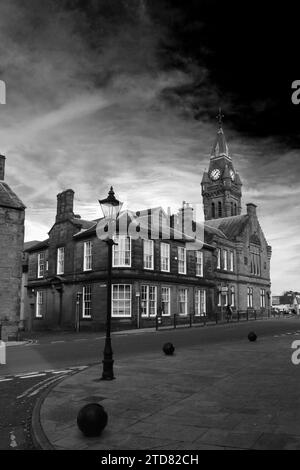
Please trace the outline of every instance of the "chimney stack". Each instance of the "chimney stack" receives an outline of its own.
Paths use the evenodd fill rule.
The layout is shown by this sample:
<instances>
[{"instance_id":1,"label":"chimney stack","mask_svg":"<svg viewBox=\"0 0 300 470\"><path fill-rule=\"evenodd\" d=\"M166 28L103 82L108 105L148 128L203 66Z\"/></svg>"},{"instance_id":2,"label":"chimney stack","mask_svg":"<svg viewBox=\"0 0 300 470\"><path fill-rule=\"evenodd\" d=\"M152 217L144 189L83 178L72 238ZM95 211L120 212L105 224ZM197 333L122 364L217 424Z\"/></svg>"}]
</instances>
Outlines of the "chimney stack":
<instances>
[{"instance_id":1,"label":"chimney stack","mask_svg":"<svg viewBox=\"0 0 300 470\"><path fill-rule=\"evenodd\" d=\"M193 211L193 207L188 203L184 201L183 200L182 206L183 207L179 209L179 221L180 225L179 230L182 230L183 234L187 236L192 236L193 234L193 218L194 220Z\"/></svg>"},{"instance_id":2,"label":"chimney stack","mask_svg":"<svg viewBox=\"0 0 300 470\"><path fill-rule=\"evenodd\" d=\"M247 209L247 213L249 216L256 217L257 215L256 210L257 206L253 203L248 203L247 205L246 203Z\"/></svg>"},{"instance_id":3,"label":"chimney stack","mask_svg":"<svg viewBox=\"0 0 300 470\"><path fill-rule=\"evenodd\" d=\"M73 207L74 203L74 192L72 189L68 189L57 195L57 209L56 222L62 221L67 219L70 218L74 217Z\"/></svg>"},{"instance_id":4,"label":"chimney stack","mask_svg":"<svg viewBox=\"0 0 300 470\"><path fill-rule=\"evenodd\" d=\"M2 155L0 155L0 181L3 181L5 177L5 161L6 157Z\"/></svg>"}]
</instances>

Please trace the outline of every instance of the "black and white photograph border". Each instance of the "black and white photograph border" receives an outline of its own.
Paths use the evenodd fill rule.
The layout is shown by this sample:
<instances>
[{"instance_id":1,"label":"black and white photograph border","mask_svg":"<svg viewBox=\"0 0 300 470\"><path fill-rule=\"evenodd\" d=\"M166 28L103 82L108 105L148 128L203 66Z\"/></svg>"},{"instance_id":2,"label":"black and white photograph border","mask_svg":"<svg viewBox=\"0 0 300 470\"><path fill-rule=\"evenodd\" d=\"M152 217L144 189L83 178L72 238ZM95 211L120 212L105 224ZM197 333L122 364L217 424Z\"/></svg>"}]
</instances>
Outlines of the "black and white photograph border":
<instances>
[{"instance_id":1,"label":"black and white photograph border","mask_svg":"<svg viewBox=\"0 0 300 470\"><path fill-rule=\"evenodd\" d=\"M133 467L145 464L200 464L200 450L300 450L300 399L299 395L300 351L299 160L300 76L297 67L297 14L290 2L280 3L202 0L0 0L0 447L0 451L95 450L100 464Z\"/></svg>"}]
</instances>

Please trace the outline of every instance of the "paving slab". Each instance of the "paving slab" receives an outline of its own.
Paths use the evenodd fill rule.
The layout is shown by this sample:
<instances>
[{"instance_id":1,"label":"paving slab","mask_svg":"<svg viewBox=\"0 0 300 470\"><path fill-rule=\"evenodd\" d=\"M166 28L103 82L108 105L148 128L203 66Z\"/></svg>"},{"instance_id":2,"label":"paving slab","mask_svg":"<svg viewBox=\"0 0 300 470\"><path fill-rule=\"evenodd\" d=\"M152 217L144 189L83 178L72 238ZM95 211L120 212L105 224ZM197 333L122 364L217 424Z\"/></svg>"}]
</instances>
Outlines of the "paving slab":
<instances>
[{"instance_id":1,"label":"paving slab","mask_svg":"<svg viewBox=\"0 0 300 470\"><path fill-rule=\"evenodd\" d=\"M42 438L37 437L37 442L45 442L45 437L53 449L115 450L120 449L192 450L213 449L300 449L300 399L299 390L300 368L291 364L291 338L285 337L265 337L252 344L244 340L200 347L182 348L173 356L166 356L157 351L129 358L115 359L115 381L99 381L99 365L91 367L66 378L55 386L39 405L40 430L33 424L34 432L43 434ZM100 437L87 439L78 429L76 419L80 408L91 401L102 404L109 415L108 424Z\"/></svg>"}]
</instances>

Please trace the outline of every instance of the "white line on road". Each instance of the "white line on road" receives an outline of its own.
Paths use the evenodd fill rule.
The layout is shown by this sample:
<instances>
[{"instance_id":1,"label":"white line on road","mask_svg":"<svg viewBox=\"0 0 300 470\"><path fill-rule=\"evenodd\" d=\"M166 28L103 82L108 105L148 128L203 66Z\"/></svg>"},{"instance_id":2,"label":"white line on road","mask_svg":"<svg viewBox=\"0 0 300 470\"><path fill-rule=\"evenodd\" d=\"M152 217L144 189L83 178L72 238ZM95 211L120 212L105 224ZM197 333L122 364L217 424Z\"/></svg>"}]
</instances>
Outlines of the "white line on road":
<instances>
[{"instance_id":1,"label":"white line on road","mask_svg":"<svg viewBox=\"0 0 300 470\"><path fill-rule=\"evenodd\" d=\"M49 342L52 344L59 343L63 343L66 341L62 340L58 340L60 341L53 341Z\"/></svg>"},{"instance_id":2,"label":"white line on road","mask_svg":"<svg viewBox=\"0 0 300 470\"><path fill-rule=\"evenodd\" d=\"M64 370L54 371L51 373L56 374L68 373L72 372L70 369L68 370Z\"/></svg>"},{"instance_id":3,"label":"white line on road","mask_svg":"<svg viewBox=\"0 0 300 470\"><path fill-rule=\"evenodd\" d=\"M43 384L45 384L53 380L53 377L51 377L39 382L28 389L25 392L15 398L20 399L26 397L27 395L28 394Z\"/></svg>"},{"instance_id":4,"label":"white line on road","mask_svg":"<svg viewBox=\"0 0 300 470\"><path fill-rule=\"evenodd\" d=\"M39 377L44 376L47 374L45 373L39 373L41 374L30 375L22 376L18 377L21 379L25 379Z\"/></svg>"},{"instance_id":5,"label":"white line on road","mask_svg":"<svg viewBox=\"0 0 300 470\"><path fill-rule=\"evenodd\" d=\"M82 341L86 341L89 339L87 338L84 338L80 339L76 339L73 341L77 342Z\"/></svg>"},{"instance_id":6,"label":"white line on road","mask_svg":"<svg viewBox=\"0 0 300 470\"><path fill-rule=\"evenodd\" d=\"M29 376L41 373L40 371L36 371L32 372L24 373L15 374L14 377L22 377Z\"/></svg>"},{"instance_id":7,"label":"white line on road","mask_svg":"<svg viewBox=\"0 0 300 470\"><path fill-rule=\"evenodd\" d=\"M3 378L5 379L0 379L0 382L5 382L13 380L13 378Z\"/></svg>"},{"instance_id":8,"label":"white line on road","mask_svg":"<svg viewBox=\"0 0 300 470\"><path fill-rule=\"evenodd\" d=\"M83 370L89 367L87 366L73 366L75 367L70 367L71 370Z\"/></svg>"},{"instance_id":9,"label":"white line on road","mask_svg":"<svg viewBox=\"0 0 300 470\"><path fill-rule=\"evenodd\" d=\"M28 395L28 398L36 395L45 388L58 381L62 379L63 377L63 375L60 376L55 378L52 378L52 380L45 384L41 386Z\"/></svg>"}]
</instances>

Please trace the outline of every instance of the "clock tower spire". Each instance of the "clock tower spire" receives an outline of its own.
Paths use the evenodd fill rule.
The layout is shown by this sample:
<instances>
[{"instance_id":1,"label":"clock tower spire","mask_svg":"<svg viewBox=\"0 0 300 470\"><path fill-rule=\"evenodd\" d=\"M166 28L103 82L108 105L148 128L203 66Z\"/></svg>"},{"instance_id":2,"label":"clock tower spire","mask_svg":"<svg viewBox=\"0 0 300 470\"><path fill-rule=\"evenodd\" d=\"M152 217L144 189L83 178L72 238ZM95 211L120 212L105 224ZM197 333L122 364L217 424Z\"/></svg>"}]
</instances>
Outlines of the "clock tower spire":
<instances>
[{"instance_id":1,"label":"clock tower spire","mask_svg":"<svg viewBox=\"0 0 300 470\"><path fill-rule=\"evenodd\" d=\"M220 107L217 117L219 127L211 152L208 172L204 172L201 184L205 220L241 215L241 198L242 194L241 190L242 184L239 175L235 170L233 164L229 151L222 125L224 117Z\"/></svg>"}]
</instances>

